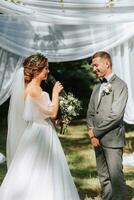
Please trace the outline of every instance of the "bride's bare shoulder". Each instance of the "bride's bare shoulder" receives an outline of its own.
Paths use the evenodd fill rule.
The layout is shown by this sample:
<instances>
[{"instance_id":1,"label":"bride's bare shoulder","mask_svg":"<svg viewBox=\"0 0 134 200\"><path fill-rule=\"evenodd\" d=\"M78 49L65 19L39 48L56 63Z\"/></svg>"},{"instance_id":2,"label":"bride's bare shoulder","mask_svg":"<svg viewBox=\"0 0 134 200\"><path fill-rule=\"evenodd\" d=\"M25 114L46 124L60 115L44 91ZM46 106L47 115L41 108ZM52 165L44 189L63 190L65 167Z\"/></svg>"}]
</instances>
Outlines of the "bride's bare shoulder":
<instances>
[{"instance_id":1,"label":"bride's bare shoulder","mask_svg":"<svg viewBox=\"0 0 134 200\"><path fill-rule=\"evenodd\" d=\"M42 89L38 86L34 86L30 84L28 84L25 91L25 98L27 95L31 95L30 96L35 98L40 97L42 93Z\"/></svg>"}]
</instances>

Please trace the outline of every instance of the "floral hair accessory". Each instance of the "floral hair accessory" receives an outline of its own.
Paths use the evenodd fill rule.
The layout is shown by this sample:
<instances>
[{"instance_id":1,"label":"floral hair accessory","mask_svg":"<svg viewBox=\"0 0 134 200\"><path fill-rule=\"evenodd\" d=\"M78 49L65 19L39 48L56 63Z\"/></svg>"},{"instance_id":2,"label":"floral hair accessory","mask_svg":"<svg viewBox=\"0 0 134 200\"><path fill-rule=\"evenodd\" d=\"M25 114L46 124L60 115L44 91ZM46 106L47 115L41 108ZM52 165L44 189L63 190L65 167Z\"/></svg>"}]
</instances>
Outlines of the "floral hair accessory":
<instances>
[{"instance_id":1,"label":"floral hair accessory","mask_svg":"<svg viewBox=\"0 0 134 200\"><path fill-rule=\"evenodd\" d=\"M104 85L104 90L103 88L104 93L108 95L109 94L112 92L112 85L113 84L109 83L105 86Z\"/></svg>"},{"instance_id":2,"label":"floral hair accessory","mask_svg":"<svg viewBox=\"0 0 134 200\"><path fill-rule=\"evenodd\" d=\"M45 60L46 57L40 53L36 54L31 56L31 61L32 63L36 63L38 60L42 58L43 59L44 58Z\"/></svg>"}]
</instances>

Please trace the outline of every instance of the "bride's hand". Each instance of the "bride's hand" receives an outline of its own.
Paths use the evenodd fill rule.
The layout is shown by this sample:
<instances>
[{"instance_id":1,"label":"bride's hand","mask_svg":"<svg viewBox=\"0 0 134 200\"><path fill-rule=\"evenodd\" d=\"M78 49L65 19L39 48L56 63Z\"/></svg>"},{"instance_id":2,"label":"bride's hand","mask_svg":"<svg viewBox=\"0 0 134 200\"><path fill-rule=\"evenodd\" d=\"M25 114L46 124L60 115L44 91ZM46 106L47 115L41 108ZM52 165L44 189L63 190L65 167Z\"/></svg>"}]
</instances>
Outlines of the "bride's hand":
<instances>
[{"instance_id":1,"label":"bride's hand","mask_svg":"<svg viewBox=\"0 0 134 200\"><path fill-rule=\"evenodd\" d=\"M53 89L53 93L55 93L59 94L63 89L63 88L62 84L58 81L57 81L54 86Z\"/></svg>"}]
</instances>

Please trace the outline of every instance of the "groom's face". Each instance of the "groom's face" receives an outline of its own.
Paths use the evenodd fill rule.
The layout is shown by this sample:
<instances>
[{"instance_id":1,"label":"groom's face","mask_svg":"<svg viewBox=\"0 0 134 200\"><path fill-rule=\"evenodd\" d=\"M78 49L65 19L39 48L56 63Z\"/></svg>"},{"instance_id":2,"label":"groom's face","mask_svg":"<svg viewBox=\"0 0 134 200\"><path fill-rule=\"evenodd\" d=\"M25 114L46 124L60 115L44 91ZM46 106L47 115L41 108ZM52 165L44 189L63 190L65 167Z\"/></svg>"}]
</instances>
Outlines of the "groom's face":
<instances>
[{"instance_id":1,"label":"groom's face","mask_svg":"<svg viewBox=\"0 0 134 200\"><path fill-rule=\"evenodd\" d=\"M95 57L97 58L93 58L92 63L93 71L96 75L97 78L104 77L106 76L108 69L108 63L106 59L99 57Z\"/></svg>"}]
</instances>

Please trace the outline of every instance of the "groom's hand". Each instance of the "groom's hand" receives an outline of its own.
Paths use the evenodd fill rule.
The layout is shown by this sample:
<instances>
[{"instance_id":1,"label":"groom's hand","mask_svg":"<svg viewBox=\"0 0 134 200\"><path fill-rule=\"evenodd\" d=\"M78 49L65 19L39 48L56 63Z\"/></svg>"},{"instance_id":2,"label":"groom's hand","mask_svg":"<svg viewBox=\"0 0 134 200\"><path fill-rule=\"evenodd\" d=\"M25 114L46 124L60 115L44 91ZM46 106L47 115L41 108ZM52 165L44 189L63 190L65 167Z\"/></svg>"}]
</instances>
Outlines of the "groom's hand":
<instances>
[{"instance_id":1,"label":"groom's hand","mask_svg":"<svg viewBox=\"0 0 134 200\"><path fill-rule=\"evenodd\" d=\"M91 144L95 147L99 146L100 144L98 138L96 138L93 132L93 129L91 127L88 131L88 134L91 141Z\"/></svg>"},{"instance_id":2,"label":"groom's hand","mask_svg":"<svg viewBox=\"0 0 134 200\"><path fill-rule=\"evenodd\" d=\"M94 137L92 138L91 139L91 144L94 146L92 147L96 147L100 146L99 140L95 137Z\"/></svg>"}]
</instances>

